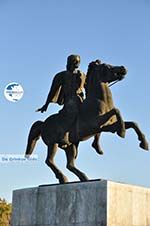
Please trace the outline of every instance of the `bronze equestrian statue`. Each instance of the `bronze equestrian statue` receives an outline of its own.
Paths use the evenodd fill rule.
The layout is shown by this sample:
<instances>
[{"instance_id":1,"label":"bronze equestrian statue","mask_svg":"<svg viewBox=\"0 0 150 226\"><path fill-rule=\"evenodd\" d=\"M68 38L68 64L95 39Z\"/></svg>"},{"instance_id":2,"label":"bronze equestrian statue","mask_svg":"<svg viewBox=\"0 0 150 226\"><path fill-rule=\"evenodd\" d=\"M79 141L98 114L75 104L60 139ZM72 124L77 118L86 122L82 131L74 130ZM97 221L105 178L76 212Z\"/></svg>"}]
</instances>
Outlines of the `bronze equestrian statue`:
<instances>
[{"instance_id":1,"label":"bronze equestrian statue","mask_svg":"<svg viewBox=\"0 0 150 226\"><path fill-rule=\"evenodd\" d=\"M74 96L72 90L76 92L82 83L81 72L74 73L78 78L68 78L71 79L79 80L79 86L73 87L69 94L72 94L72 101L67 106L67 90L63 89L64 84L70 84L65 81L68 77L70 72L65 72L65 75L61 76L64 80L58 85L57 98L63 90L63 101L64 107L60 112L49 117L44 122L40 121L36 121L32 126L30 130L25 156L31 155L38 139L41 137L48 148L48 152L46 160L46 164L51 168L60 183L65 183L68 181L66 177L55 165L54 160L55 155L59 147L65 151L67 159L67 168L71 171L82 181L87 181L88 179L86 175L75 167L75 160L77 156L79 142L88 139L93 136L96 136L92 147L97 148L97 152L101 152L100 146L96 147L101 132L108 132L117 133L120 137L125 137L125 129L134 128L140 142L140 147L148 151L148 144L143 133L141 131L135 122L124 122L120 114L119 110L114 107L111 91L109 85L111 82L123 79L127 72L124 66L114 66L106 64L102 64L99 60L97 60L90 63L84 84L86 93L86 98L83 102L82 91L78 93L80 101L78 105L77 92ZM49 96L45 105L38 110L42 112L46 110L49 102L50 103L55 95L49 100ZM64 122L68 125L65 128ZM67 135L67 139L63 138ZM69 83L73 85L72 82ZM66 89L71 87L66 87ZM75 101L75 103L71 103Z\"/></svg>"},{"instance_id":2,"label":"bronze equestrian statue","mask_svg":"<svg viewBox=\"0 0 150 226\"><path fill-rule=\"evenodd\" d=\"M63 105L63 109L58 113L63 116L63 120L61 126L59 130L59 138L58 143L64 145L64 146L68 144L69 144L68 136L68 132L72 126L79 112L79 110L80 106L84 99L84 95L83 91L85 83L85 74L78 69L80 64L80 56L78 55L72 55L68 56L67 61L66 70L56 74L53 80L52 85L47 98L46 102L41 108L37 109L37 113L39 111L42 113L47 110L49 103L56 103L60 105ZM103 154L103 153L99 145L99 134L97 134L94 138L94 140L92 144L92 146L99 154Z\"/></svg>"}]
</instances>

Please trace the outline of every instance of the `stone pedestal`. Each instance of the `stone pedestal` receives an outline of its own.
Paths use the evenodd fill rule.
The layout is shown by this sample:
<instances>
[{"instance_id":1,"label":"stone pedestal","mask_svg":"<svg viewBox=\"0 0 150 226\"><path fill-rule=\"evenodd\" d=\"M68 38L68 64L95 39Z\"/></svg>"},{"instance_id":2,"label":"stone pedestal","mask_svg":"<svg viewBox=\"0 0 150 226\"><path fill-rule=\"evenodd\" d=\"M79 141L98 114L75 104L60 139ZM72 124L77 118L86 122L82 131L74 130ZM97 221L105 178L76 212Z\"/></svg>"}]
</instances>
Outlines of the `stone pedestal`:
<instances>
[{"instance_id":1,"label":"stone pedestal","mask_svg":"<svg viewBox=\"0 0 150 226\"><path fill-rule=\"evenodd\" d=\"M13 209L11 226L150 226L150 189L108 181L102 180L103 181L97 180L87 182L71 183L63 185L53 185L17 190L13 192Z\"/></svg>"}]
</instances>

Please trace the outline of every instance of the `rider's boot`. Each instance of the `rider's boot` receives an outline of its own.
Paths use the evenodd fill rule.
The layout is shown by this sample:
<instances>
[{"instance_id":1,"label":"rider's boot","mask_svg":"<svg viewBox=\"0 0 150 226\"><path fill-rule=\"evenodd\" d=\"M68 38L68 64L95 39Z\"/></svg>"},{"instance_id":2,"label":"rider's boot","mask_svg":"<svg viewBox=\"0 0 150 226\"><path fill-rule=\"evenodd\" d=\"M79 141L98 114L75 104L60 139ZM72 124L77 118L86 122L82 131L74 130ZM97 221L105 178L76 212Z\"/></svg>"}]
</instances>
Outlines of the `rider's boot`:
<instances>
[{"instance_id":1,"label":"rider's boot","mask_svg":"<svg viewBox=\"0 0 150 226\"><path fill-rule=\"evenodd\" d=\"M68 137L68 133L64 133L66 134L61 134L59 138L59 142L58 140L59 145L63 146L67 146L70 145L69 138Z\"/></svg>"}]
</instances>

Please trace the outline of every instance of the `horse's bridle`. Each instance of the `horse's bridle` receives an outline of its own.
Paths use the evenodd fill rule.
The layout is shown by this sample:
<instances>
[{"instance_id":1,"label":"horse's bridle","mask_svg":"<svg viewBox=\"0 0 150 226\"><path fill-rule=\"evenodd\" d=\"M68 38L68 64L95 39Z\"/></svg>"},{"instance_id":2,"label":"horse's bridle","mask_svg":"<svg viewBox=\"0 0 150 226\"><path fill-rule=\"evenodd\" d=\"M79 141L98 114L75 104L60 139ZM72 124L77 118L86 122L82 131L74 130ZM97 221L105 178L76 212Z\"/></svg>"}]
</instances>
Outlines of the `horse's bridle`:
<instances>
[{"instance_id":1,"label":"horse's bridle","mask_svg":"<svg viewBox=\"0 0 150 226\"><path fill-rule=\"evenodd\" d=\"M120 81L119 79L115 81L110 84L109 87L113 86L115 84Z\"/></svg>"}]
</instances>

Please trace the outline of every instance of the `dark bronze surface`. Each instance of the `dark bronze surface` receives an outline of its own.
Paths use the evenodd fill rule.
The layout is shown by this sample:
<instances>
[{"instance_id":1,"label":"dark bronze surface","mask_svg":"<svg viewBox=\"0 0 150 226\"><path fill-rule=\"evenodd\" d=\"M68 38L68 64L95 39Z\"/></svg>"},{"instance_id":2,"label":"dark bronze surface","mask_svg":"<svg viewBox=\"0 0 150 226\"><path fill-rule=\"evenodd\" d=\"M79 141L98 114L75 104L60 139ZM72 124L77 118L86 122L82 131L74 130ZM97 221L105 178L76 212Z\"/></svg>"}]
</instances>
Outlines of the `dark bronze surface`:
<instances>
[{"instance_id":1,"label":"dark bronze surface","mask_svg":"<svg viewBox=\"0 0 150 226\"><path fill-rule=\"evenodd\" d=\"M148 144L143 133L141 131L136 123L131 121L124 121L121 116L120 112L114 105L110 86L113 82L123 80L127 72L126 68L123 66L114 66L102 63L98 60L94 61L89 64L86 77L78 68L80 63L80 56L76 55L70 55L67 60L66 70L55 75L52 85L45 104L40 108L37 111L43 112L47 110L48 105L52 102L57 103L63 106L62 110L57 113L47 118L44 122L40 121L36 121L32 126L30 130L26 152L27 156L32 154L36 142L41 136L48 149L48 154L46 159L46 163L51 169L60 183L65 183L68 181L66 177L57 167L54 162L55 155L59 147L65 151L67 159L67 168L71 171L82 181L87 181L88 177L75 166L75 160L77 156L79 142L94 136L94 140L92 146L98 154L104 154L100 146L99 141L101 132L108 132L115 133L124 139L126 130L127 129L132 128L136 133L140 142L139 146L145 150L148 150ZM84 99L83 89L85 89L86 98Z\"/></svg>"}]
</instances>

